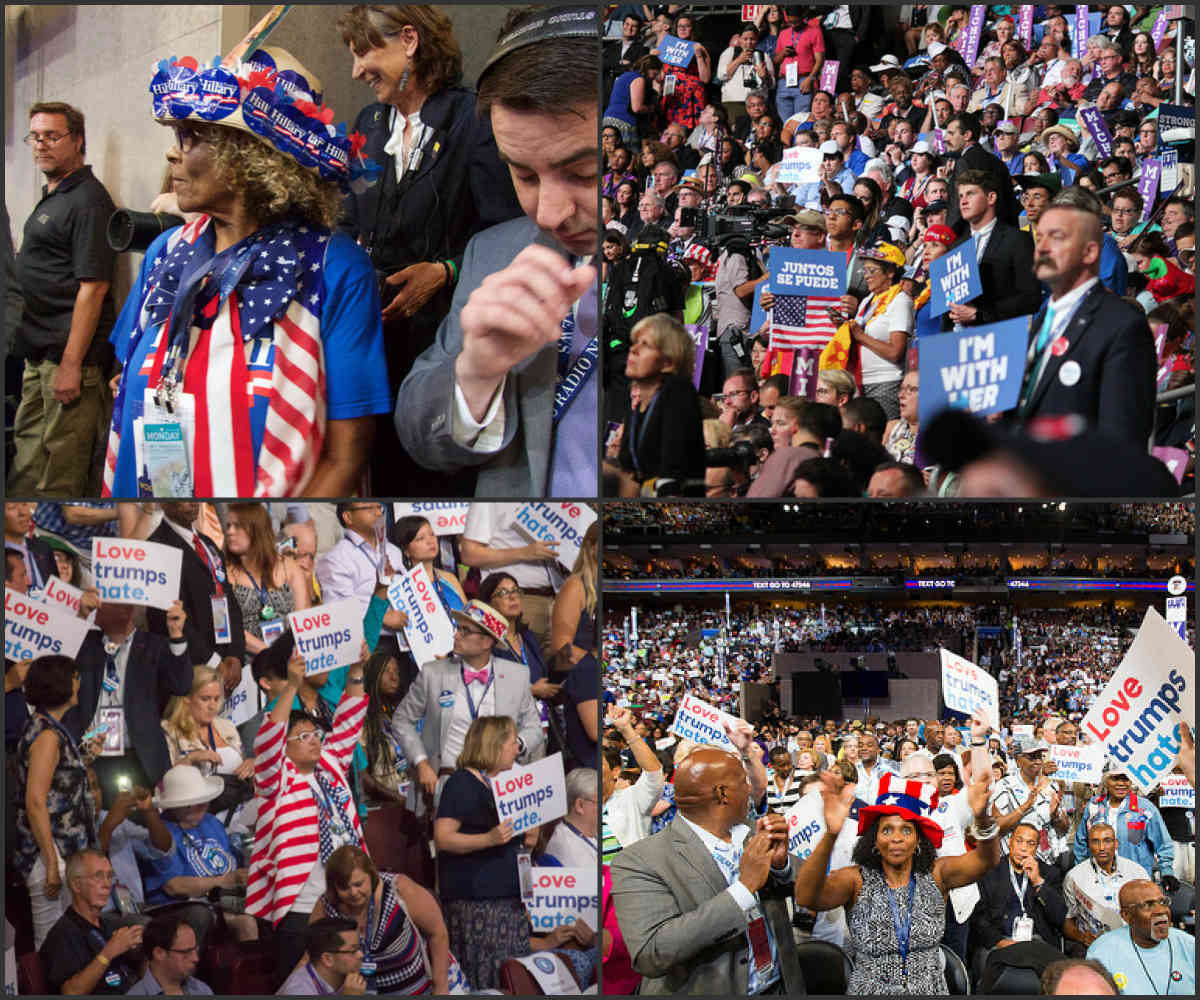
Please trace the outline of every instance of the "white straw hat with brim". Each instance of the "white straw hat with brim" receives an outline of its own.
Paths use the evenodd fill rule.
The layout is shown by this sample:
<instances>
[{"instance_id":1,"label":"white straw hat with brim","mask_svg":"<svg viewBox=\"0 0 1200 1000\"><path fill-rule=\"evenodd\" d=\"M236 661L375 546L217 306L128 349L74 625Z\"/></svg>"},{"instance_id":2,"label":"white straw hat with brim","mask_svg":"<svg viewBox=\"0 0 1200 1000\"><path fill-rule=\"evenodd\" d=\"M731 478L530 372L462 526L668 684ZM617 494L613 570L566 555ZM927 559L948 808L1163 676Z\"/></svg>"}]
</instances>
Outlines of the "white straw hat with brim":
<instances>
[{"instance_id":1,"label":"white straw hat with brim","mask_svg":"<svg viewBox=\"0 0 1200 1000\"><path fill-rule=\"evenodd\" d=\"M209 802L221 795L224 790L224 782L218 776L205 776L194 765L180 764L168 770L159 785L154 800L154 806L160 810L186 807Z\"/></svg>"},{"instance_id":2,"label":"white straw hat with brim","mask_svg":"<svg viewBox=\"0 0 1200 1000\"><path fill-rule=\"evenodd\" d=\"M498 641L503 641L508 628L508 621L502 614L489 604L477 599L472 599L464 610L451 611L451 617L457 622L467 624L482 630L492 636Z\"/></svg>"}]
</instances>

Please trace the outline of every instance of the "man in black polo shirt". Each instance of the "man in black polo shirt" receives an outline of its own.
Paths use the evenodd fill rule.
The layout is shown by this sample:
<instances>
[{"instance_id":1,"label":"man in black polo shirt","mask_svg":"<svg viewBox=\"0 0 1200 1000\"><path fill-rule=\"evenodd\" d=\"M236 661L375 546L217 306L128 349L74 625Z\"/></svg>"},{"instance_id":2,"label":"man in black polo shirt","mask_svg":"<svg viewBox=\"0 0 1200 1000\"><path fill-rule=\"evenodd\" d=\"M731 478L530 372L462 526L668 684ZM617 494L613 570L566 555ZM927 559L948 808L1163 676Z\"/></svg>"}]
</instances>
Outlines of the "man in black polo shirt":
<instances>
[{"instance_id":1,"label":"man in black polo shirt","mask_svg":"<svg viewBox=\"0 0 1200 1000\"><path fill-rule=\"evenodd\" d=\"M141 978L140 962L135 962L131 952L140 947L144 928L140 925L120 927L109 936L102 931L100 914L111 893L114 875L112 866L103 852L92 848L86 848L68 858L66 880L72 896L72 904L51 929L40 950L48 986L53 994L89 995L124 994Z\"/></svg>"},{"instance_id":2,"label":"man in black polo shirt","mask_svg":"<svg viewBox=\"0 0 1200 1000\"><path fill-rule=\"evenodd\" d=\"M7 484L10 495L47 498L93 496L99 493L100 469L92 457L110 419L111 400L106 378L113 353L107 338L116 320L111 290L116 254L106 245L106 226L116 206L85 160L84 114L69 105L57 102L36 104L30 110L30 132L25 138L46 181L41 199L26 222L21 250L17 256L17 274L25 299L16 351L25 359L21 400L14 426L15 455Z\"/></svg>"}]
</instances>

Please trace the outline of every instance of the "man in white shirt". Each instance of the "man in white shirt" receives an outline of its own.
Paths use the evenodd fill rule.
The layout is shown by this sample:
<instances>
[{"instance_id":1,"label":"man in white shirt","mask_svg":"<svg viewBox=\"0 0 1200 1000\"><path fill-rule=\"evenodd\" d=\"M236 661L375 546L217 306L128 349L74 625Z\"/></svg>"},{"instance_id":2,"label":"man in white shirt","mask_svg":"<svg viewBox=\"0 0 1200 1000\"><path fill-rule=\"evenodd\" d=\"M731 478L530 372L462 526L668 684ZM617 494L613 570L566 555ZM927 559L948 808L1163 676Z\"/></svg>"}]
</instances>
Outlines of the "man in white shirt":
<instances>
[{"instance_id":1,"label":"man in white shirt","mask_svg":"<svg viewBox=\"0 0 1200 1000\"><path fill-rule=\"evenodd\" d=\"M879 781L883 774L892 772L887 762L880 758L880 750L877 734L865 730L859 737L859 760L856 765L858 774L857 797L868 803L875 803Z\"/></svg>"},{"instance_id":2,"label":"man in white shirt","mask_svg":"<svg viewBox=\"0 0 1200 1000\"><path fill-rule=\"evenodd\" d=\"M598 774L593 768L574 768L566 774L567 813L557 825L546 846L546 852L566 867L586 867L593 870L597 860L599 823Z\"/></svg>"},{"instance_id":3,"label":"man in white shirt","mask_svg":"<svg viewBox=\"0 0 1200 1000\"><path fill-rule=\"evenodd\" d=\"M511 576L522 590L522 612L526 624L537 638L544 652L552 655L555 651L549 649L551 613L555 596L563 580L557 561L557 543L532 542L516 526L516 517L523 503L472 503L460 543L460 557L465 565L481 569L481 582L499 571ZM558 692L542 693L535 692L536 697L547 698Z\"/></svg>"},{"instance_id":4,"label":"man in white shirt","mask_svg":"<svg viewBox=\"0 0 1200 1000\"><path fill-rule=\"evenodd\" d=\"M322 602L327 604L348 598L358 599L364 615L376 587L381 579L403 571L404 565L402 552L384 538L381 530L383 514L380 504L366 501L352 501L337 505L338 520L345 531L342 539L316 562L315 575L321 588ZM408 624L405 612L390 609L384 615L380 641L393 652L407 652L409 647L401 630Z\"/></svg>"},{"instance_id":5,"label":"man in white shirt","mask_svg":"<svg viewBox=\"0 0 1200 1000\"><path fill-rule=\"evenodd\" d=\"M1059 854L1068 847L1069 820L1061 808L1061 797L1049 778L1042 773L1048 745L1029 736L1022 735L1013 738L1013 749L1017 766L993 787L990 803L994 818L999 823L1003 849L1007 851L1007 835L1019 822L1028 825L1038 832L1039 840L1037 851L1038 859L1050 864L1055 863Z\"/></svg>"},{"instance_id":6,"label":"man in white shirt","mask_svg":"<svg viewBox=\"0 0 1200 1000\"><path fill-rule=\"evenodd\" d=\"M642 773L633 785L618 790L614 787L622 765L619 751L605 750L602 756L602 781L603 817L602 840L603 861L607 863L624 848L649 835L652 819L651 812L661 796L665 781L661 762L635 727L633 714L628 708L612 708L605 722L621 733Z\"/></svg>"},{"instance_id":7,"label":"man in white shirt","mask_svg":"<svg viewBox=\"0 0 1200 1000\"><path fill-rule=\"evenodd\" d=\"M1149 875L1142 865L1117 854L1118 841L1113 828L1109 823L1096 823L1088 831L1088 859L1072 868L1065 877L1063 887L1067 908L1067 916L1063 929L1065 937L1087 948L1102 934L1125 924L1120 915L1119 893L1121 886L1134 879L1148 879Z\"/></svg>"}]
</instances>

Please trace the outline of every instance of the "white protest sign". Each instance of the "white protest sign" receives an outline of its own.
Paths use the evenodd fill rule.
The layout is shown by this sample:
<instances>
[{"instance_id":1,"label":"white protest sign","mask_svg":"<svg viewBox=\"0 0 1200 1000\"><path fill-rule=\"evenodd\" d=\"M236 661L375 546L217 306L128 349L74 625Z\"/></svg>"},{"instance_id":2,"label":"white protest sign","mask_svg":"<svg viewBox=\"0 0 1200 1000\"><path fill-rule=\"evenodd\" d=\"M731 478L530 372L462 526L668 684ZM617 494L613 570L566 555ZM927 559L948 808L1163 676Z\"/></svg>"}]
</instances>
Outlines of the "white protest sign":
<instances>
[{"instance_id":1,"label":"white protest sign","mask_svg":"<svg viewBox=\"0 0 1200 1000\"><path fill-rule=\"evenodd\" d=\"M595 868L555 867L536 867L532 868L534 899L526 902L535 935L547 934L557 927L581 920L593 929L599 925L598 908L597 875Z\"/></svg>"},{"instance_id":2,"label":"white protest sign","mask_svg":"<svg viewBox=\"0 0 1200 1000\"><path fill-rule=\"evenodd\" d=\"M219 714L237 726L247 721L259 712L260 689L255 680L250 665L246 664L243 668L241 681L232 694L228 696Z\"/></svg>"},{"instance_id":3,"label":"white protest sign","mask_svg":"<svg viewBox=\"0 0 1200 1000\"><path fill-rule=\"evenodd\" d=\"M391 607L406 614L409 622L404 629L414 660L419 666L447 655L453 648L455 626L438 597L433 583L422 565L418 564L406 572L394 575L388 587L388 599Z\"/></svg>"},{"instance_id":4,"label":"white protest sign","mask_svg":"<svg viewBox=\"0 0 1200 1000\"><path fill-rule=\"evenodd\" d=\"M306 610L293 612L287 617L298 649L305 661L307 675L322 673L359 661L363 639L363 609L357 598L347 598L341 601L316 606Z\"/></svg>"},{"instance_id":5,"label":"white protest sign","mask_svg":"<svg viewBox=\"0 0 1200 1000\"><path fill-rule=\"evenodd\" d=\"M736 748L725 732L725 725L735 723L737 718L722 711L687 693L679 708L669 732L702 745L715 745L736 753Z\"/></svg>"},{"instance_id":6,"label":"white protest sign","mask_svg":"<svg viewBox=\"0 0 1200 1000\"><path fill-rule=\"evenodd\" d=\"M1012 727L1012 734L1014 737L1021 736L1033 737L1035 728L1033 724L1014 724Z\"/></svg>"},{"instance_id":7,"label":"white protest sign","mask_svg":"<svg viewBox=\"0 0 1200 1000\"><path fill-rule=\"evenodd\" d=\"M1172 769L1180 746L1179 722L1185 721L1195 729L1195 658L1192 650L1154 608L1150 606L1125 657L1084 718L1081 728L1105 746L1107 754L1128 767L1132 779L1143 792L1151 792Z\"/></svg>"},{"instance_id":8,"label":"white protest sign","mask_svg":"<svg viewBox=\"0 0 1200 1000\"><path fill-rule=\"evenodd\" d=\"M655 740L655 748L658 750L664 750L668 749L676 744L676 738L673 736L666 736Z\"/></svg>"},{"instance_id":9,"label":"white protest sign","mask_svg":"<svg viewBox=\"0 0 1200 1000\"><path fill-rule=\"evenodd\" d=\"M1098 783L1102 775L1104 756L1102 748L1098 746L1067 746L1054 744L1049 746L1049 757L1056 765L1056 771L1052 776L1054 780L1070 782Z\"/></svg>"},{"instance_id":10,"label":"white protest sign","mask_svg":"<svg viewBox=\"0 0 1200 1000\"><path fill-rule=\"evenodd\" d=\"M131 539L95 537L92 546L92 574L102 603L118 603L139 605L168 610L179 597L183 551L173 546Z\"/></svg>"},{"instance_id":11,"label":"white protest sign","mask_svg":"<svg viewBox=\"0 0 1200 1000\"><path fill-rule=\"evenodd\" d=\"M471 506L470 502L398 502L393 504L393 514L396 519L408 516L419 516L425 518L430 524L435 535L442 536L462 534L465 530L467 516Z\"/></svg>"},{"instance_id":12,"label":"white protest sign","mask_svg":"<svg viewBox=\"0 0 1200 1000\"><path fill-rule=\"evenodd\" d=\"M48 655L60 655L75 658L89 630L88 623L69 611L46 603L5 587L5 659L14 661L29 660Z\"/></svg>"},{"instance_id":13,"label":"white protest sign","mask_svg":"<svg viewBox=\"0 0 1200 1000\"><path fill-rule=\"evenodd\" d=\"M807 859L826 830L824 815L824 803L820 794L804 794L785 814L788 830L788 850L790 854L801 860Z\"/></svg>"},{"instance_id":14,"label":"white protest sign","mask_svg":"<svg viewBox=\"0 0 1200 1000\"><path fill-rule=\"evenodd\" d=\"M41 593L41 597L46 603L66 611L74 615L78 615L81 607L82 590L52 575L46 580L46 584Z\"/></svg>"},{"instance_id":15,"label":"white protest sign","mask_svg":"<svg viewBox=\"0 0 1200 1000\"><path fill-rule=\"evenodd\" d=\"M561 753L556 753L526 766L518 765L497 775L491 780L500 820L511 820L514 834L521 833L565 815L567 810L564 772Z\"/></svg>"},{"instance_id":16,"label":"white protest sign","mask_svg":"<svg viewBox=\"0 0 1200 1000\"><path fill-rule=\"evenodd\" d=\"M1163 778L1160 784L1160 797L1158 803L1159 808L1174 808L1195 809L1195 790L1183 774L1170 774Z\"/></svg>"},{"instance_id":17,"label":"white protest sign","mask_svg":"<svg viewBox=\"0 0 1200 1000\"><path fill-rule=\"evenodd\" d=\"M580 553L584 536L587 530L597 519L596 511L588 504L572 502L534 501L523 505L517 512L515 526L535 541L558 542L557 561L568 570L573 570Z\"/></svg>"},{"instance_id":18,"label":"white protest sign","mask_svg":"<svg viewBox=\"0 0 1200 1000\"><path fill-rule=\"evenodd\" d=\"M1000 726L998 684L995 678L973 663L943 648L940 652L942 673L941 678L943 699L947 708L970 715L977 709L982 710L991 727L997 731Z\"/></svg>"},{"instance_id":19,"label":"white protest sign","mask_svg":"<svg viewBox=\"0 0 1200 1000\"><path fill-rule=\"evenodd\" d=\"M820 180L819 169L824 157L819 148L803 147L793 147L783 151L783 158L777 171L776 182L796 185L812 183Z\"/></svg>"}]
</instances>

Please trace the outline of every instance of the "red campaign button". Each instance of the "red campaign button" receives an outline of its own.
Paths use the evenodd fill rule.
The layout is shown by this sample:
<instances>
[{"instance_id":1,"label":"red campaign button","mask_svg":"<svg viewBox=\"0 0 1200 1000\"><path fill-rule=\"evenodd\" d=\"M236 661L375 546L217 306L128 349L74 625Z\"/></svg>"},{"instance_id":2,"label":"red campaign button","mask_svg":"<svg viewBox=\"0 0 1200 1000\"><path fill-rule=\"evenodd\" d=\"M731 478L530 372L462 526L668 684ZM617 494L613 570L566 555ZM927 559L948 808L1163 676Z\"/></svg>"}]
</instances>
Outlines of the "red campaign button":
<instances>
[{"instance_id":1,"label":"red campaign button","mask_svg":"<svg viewBox=\"0 0 1200 1000\"><path fill-rule=\"evenodd\" d=\"M1052 345L1051 350L1053 355L1057 357L1061 356L1066 353L1069 347L1069 341L1065 338L1059 337Z\"/></svg>"}]
</instances>

